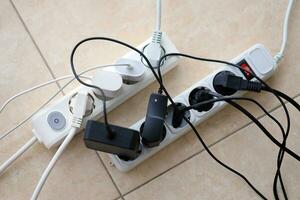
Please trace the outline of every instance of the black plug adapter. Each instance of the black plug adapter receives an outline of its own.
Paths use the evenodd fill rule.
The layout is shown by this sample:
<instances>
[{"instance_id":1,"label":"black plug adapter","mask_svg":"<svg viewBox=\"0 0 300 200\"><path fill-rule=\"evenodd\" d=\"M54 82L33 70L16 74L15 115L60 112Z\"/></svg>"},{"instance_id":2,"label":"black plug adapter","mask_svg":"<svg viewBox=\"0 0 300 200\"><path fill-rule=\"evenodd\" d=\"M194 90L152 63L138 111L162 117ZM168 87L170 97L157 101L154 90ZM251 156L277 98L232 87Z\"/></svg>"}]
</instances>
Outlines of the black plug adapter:
<instances>
[{"instance_id":1,"label":"black plug adapter","mask_svg":"<svg viewBox=\"0 0 300 200\"><path fill-rule=\"evenodd\" d=\"M109 125L111 130L113 131L113 138L106 137L109 135L107 132L108 131L106 125L103 123L91 120L88 120L85 130L84 138L84 142L86 147L94 150L101 151L117 155L125 160L132 160L136 158L140 153L140 139L139 132L135 130L117 126L113 125Z\"/></svg>"},{"instance_id":2,"label":"black plug adapter","mask_svg":"<svg viewBox=\"0 0 300 200\"><path fill-rule=\"evenodd\" d=\"M261 83L243 79L242 77L237 76L231 72L227 71L222 71L217 74L214 78L213 83L214 88L219 94L226 95L231 95L235 93L236 91L240 90L244 90L256 92L260 92L262 88L262 84Z\"/></svg>"},{"instance_id":3,"label":"black plug adapter","mask_svg":"<svg viewBox=\"0 0 300 200\"><path fill-rule=\"evenodd\" d=\"M218 73L214 76L213 82L213 86L216 92L222 95L226 96L233 95L233 94L238 91L235 89L226 87L229 75L231 75L235 76L236 75L229 71L222 71Z\"/></svg>"},{"instance_id":4,"label":"black plug adapter","mask_svg":"<svg viewBox=\"0 0 300 200\"><path fill-rule=\"evenodd\" d=\"M167 96L161 94L153 93L150 97L149 99L146 117L145 121L141 127L141 131L142 143L147 147L151 147L158 146L163 139L164 139L166 132L166 130L164 124L167 108L168 99Z\"/></svg>"}]
</instances>

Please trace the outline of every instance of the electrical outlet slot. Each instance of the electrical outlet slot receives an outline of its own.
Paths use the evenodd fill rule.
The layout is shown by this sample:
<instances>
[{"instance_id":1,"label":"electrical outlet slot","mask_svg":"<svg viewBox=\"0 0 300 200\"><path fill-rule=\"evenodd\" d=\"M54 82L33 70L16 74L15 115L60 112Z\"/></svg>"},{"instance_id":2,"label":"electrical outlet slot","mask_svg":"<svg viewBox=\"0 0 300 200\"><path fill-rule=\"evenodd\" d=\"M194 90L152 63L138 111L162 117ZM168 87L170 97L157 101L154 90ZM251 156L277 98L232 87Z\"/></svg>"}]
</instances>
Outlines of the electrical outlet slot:
<instances>
[{"instance_id":1,"label":"electrical outlet slot","mask_svg":"<svg viewBox=\"0 0 300 200\"><path fill-rule=\"evenodd\" d=\"M165 122L170 126L173 128L177 129L178 128L183 128L187 126L188 125L186 121L182 118L183 115L190 120L191 118L191 111L185 111L184 114L182 113L179 114L180 119L174 119L174 106L170 104L167 108L167 113ZM176 105L182 108L186 107L186 104L179 102L175 102ZM174 127L174 122L176 125L176 127Z\"/></svg>"}]
</instances>

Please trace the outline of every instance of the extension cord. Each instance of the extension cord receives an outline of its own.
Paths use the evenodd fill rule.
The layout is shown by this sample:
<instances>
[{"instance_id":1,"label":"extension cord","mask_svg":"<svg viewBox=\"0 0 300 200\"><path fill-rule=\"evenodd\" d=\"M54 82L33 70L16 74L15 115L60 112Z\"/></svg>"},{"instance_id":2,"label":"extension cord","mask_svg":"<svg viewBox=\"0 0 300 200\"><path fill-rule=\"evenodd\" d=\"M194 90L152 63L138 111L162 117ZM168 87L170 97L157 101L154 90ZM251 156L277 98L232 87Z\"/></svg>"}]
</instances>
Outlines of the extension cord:
<instances>
[{"instance_id":1,"label":"extension cord","mask_svg":"<svg viewBox=\"0 0 300 200\"><path fill-rule=\"evenodd\" d=\"M92 119L96 120L103 116L103 108L102 101L96 97L93 90L84 86L79 86L68 94L51 105L45 108L33 116L32 121L32 133L38 138L39 142L44 144L48 149L61 143L68 133L71 126L72 118L72 114L70 111L70 100L79 90L86 90L90 96L91 103L94 103L94 108L91 108L89 115L84 118L82 126L84 127L87 121L88 120ZM133 84L123 84L121 89L118 93L117 96L107 101L107 111L110 111L128 99L153 82L155 79L150 69L143 65L140 55L133 51L131 51L117 60L116 63L118 64L123 60L127 60L132 61L128 64L135 64L143 66L146 69L141 77L140 71L133 71L137 74L130 75L130 70L124 71L119 71L121 76L126 79L127 78L137 81ZM162 45L166 53L178 52L175 46L164 32L161 45ZM180 57L173 57L166 59L162 66L162 72L165 73L174 68ZM136 48L142 51L142 50L151 40L151 37ZM102 70L108 71L117 72L118 68L112 69L113 68L104 69Z\"/></svg>"},{"instance_id":2,"label":"extension cord","mask_svg":"<svg viewBox=\"0 0 300 200\"><path fill-rule=\"evenodd\" d=\"M167 115L165 123L166 128L167 132L164 139L158 147L148 148L141 144L141 154L135 159L130 161L126 161L121 159L116 155L110 154L112 162L117 169L124 172L128 171L132 169L177 139L182 136L191 129L185 121L182 122L180 127L176 128L172 127L171 118ZM259 77L264 80L268 78L275 72L276 68L276 64L273 58L270 54L268 50L261 44L257 44L247 50L232 60L231 61L232 63L239 64L246 61L251 68L256 74ZM217 70L196 83L186 90L174 98L174 103L181 103L187 106L190 106L189 101L189 96L191 91L196 88L201 86L209 89L214 92L215 92L213 85L213 79L217 73L224 70L232 72L237 75L242 76L244 74L238 69L227 65ZM206 112L199 112L195 110L189 110L187 115L189 116L191 122L195 125L197 125L210 117L225 107L226 103L224 102L216 102L210 110ZM144 117L129 128L134 129L139 131L141 126L145 119ZM241 96L246 92L238 91L233 96ZM242 67L246 67L244 66L241 64Z\"/></svg>"}]
</instances>

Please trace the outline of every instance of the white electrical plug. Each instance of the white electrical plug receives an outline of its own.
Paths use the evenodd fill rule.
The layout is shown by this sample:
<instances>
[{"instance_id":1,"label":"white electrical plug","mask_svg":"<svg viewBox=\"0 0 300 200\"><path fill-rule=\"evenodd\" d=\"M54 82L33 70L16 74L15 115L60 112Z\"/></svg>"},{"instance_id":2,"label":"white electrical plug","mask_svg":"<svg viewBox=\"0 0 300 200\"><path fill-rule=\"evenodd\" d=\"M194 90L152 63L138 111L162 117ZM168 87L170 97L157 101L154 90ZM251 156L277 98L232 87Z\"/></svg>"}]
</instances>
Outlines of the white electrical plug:
<instances>
[{"instance_id":1,"label":"white electrical plug","mask_svg":"<svg viewBox=\"0 0 300 200\"><path fill-rule=\"evenodd\" d=\"M106 97L111 98L113 98L117 96L121 89L123 83L121 75L115 72L112 72L103 70L99 70L92 79L92 85L95 85L101 88L103 91ZM101 97L102 96L101 92L97 89L93 89L94 92L97 97Z\"/></svg>"},{"instance_id":2,"label":"white electrical plug","mask_svg":"<svg viewBox=\"0 0 300 200\"><path fill-rule=\"evenodd\" d=\"M103 69L103 70L117 73L121 75L124 82L131 82L135 83L142 80L143 77L146 69L144 65L138 60L129 58L127 58L121 57L123 58L119 58L116 62L116 64L123 64L125 63L129 65L127 66L119 66L121 65L115 66L107 67Z\"/></svg>"},{"instance_id":3,"label":"white electrical plug","mask_svg":"<svg viewBox=\"0 0 300 200\"><path fill-rule=\"evenodd\" d=\"M159 64L160 59L163 55L163 50L161 46L161 44L162 32L158 31L156 31L153 33L152 40L144 49L144 52L143 52L149 61L152 66L156 68L158 67L160 63Z\"/></svg>"}]
</instances>

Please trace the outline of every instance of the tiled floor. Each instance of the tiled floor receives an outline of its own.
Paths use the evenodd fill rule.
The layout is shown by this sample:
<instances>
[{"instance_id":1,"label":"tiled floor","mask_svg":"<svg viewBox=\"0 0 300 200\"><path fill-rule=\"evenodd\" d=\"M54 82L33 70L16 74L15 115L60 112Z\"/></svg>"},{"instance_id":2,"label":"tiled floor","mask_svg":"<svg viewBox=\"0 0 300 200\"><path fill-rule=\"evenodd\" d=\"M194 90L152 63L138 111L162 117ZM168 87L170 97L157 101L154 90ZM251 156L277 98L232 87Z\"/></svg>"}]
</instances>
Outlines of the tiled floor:
<instances>
[{"instance_id":1,"label":"tiled floor","mask_svg":"<svg viewBox=\"0 0 300 200\"><path fill-rule=\"evenodd\" d=\"M9 97L24 89L53 78L70 73L69 62L70 51L76 42L88 36L107 36L117 38L136 45L148 38L153 27L155 10L155 0L124 0L120 1L88 0L53 0L49 1L27 0L0 0L0 68L1 72L0 89L0 106ZM107 155L86 149L83 144L81 135L76 137L60 160L50 176L41 194L40 199L103 199L107 200L124 199L259 199L245 183L215 163L207 154L192 133L188 134L130 172L123 174L110 165ZM262 43L274 54L278 51L281 40L281 29L287 0L226 0L185 0L163 0L163 15L162 26L181 52L216 58L229 59L256 43ZM227 108L197 127L204 139L218 157L247 176L266 196L272 199L272 184L277 150L248 119L231 107ZM0 177L0 199L29 199L40 175L56 150L46 150L41 144L37 144ZM267 82L272 86L287 93L299 102L300 65L297 59L300 51L300 2L296 0L290 23L289 42L285 58L274 76ZM187 60L182 60L178 66L164 77L169 92L174 96L215 69L219 66ZM0 134L19 122L49 97L53 93L60 87L54 84L46 89L35 92L14 102L1 114ZM149 93L157 89L157 84L153 84L110 113L109 118L113 123L129 126L144 115ZM128 50L105 43L95 43L84 46L80 51L78 58L79 69L89 66L110 63ZM287 156L282 171L290 199L300 199L299 187L300 173L300 164ZM0 143L0 162L2 162L27 140L31 137L30 124L26 124ZM263 93L246 95L263 103L266 108L284 121L282 109L272 96ZM299 128L299 113L292 111L293 125L288 145L300 155L300 137L298 133ZM258 109L250 103L242 103L252 112L276 135L278 131L277 127ZM137 112L128 113L128 107L138 105Z\"/></svg>"}]
</instances>

